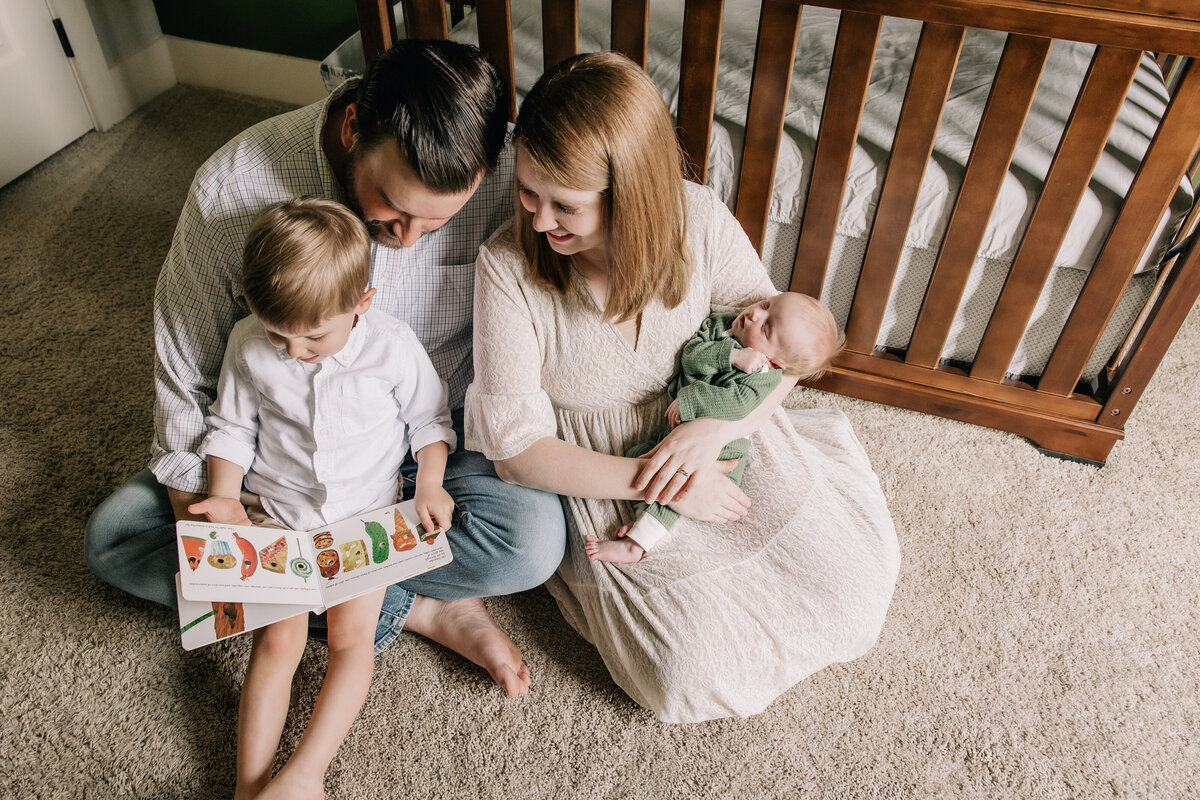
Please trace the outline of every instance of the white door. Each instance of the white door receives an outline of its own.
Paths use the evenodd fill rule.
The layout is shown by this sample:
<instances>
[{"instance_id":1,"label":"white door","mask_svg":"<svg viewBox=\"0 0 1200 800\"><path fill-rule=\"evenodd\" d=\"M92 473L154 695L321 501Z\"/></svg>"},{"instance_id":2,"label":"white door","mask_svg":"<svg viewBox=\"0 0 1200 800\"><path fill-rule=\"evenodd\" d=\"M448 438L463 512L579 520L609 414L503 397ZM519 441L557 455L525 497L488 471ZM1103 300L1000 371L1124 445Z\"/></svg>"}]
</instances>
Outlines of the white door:
<instances>
[{"instance_id":1,"label":"white door","mask_svg":"<svg viewBox=\"0 0 1200 800\"><path fill-rule=\"evenodd\" d=\"M0 187L8 183L93 128L92 119L71 65L58 38L46 0L3 0L0 4Z\"/></svg>"}]
</instances>

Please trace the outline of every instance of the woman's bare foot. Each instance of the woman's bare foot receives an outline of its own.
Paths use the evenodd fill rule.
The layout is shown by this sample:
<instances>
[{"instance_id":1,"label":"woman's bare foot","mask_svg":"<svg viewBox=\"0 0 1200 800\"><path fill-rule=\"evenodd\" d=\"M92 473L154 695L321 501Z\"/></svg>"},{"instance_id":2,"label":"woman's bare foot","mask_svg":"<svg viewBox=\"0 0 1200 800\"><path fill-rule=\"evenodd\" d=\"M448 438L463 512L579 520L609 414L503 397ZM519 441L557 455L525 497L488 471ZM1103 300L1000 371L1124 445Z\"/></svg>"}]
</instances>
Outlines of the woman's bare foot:
<instances>
[{"instance_id":1,"label":"woman's bare foot","mask_svg":"<svg viewBox=\"0 0 1200 800\"><path fill-rule=\"evenodd\" d=\"M424 636L455 651L488 671L494 680L512 697L528 693L531 677L528 667L523 663L520 651L500 628L478 598L446 601L418 595L409 613L405 629Z\"/></svg>"},{"instance_id":2,"label":"woman's bare foot","mask_svg":"<svg viewBox=\"0 0 1200 800\"><path fill-rule=\"evenodd\" d=\"M591 534L585 536L585 551L591 560L613 563L636 563L641 560L645 552L643 548L631 540L623 538L611 541L601 541ZM619 537L624 537L630 526L625 525L615 533Z\"/></svg>"}]
</instances>

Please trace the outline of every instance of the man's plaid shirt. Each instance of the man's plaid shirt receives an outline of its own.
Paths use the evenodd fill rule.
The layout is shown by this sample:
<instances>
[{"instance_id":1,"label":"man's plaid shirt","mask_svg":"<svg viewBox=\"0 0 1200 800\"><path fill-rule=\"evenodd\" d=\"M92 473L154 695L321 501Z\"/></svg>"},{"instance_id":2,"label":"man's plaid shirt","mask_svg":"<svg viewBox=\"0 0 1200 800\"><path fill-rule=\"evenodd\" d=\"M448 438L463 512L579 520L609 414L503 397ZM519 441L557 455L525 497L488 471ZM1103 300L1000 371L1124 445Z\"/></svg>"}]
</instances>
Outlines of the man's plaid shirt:
<instances>
[{"instance_id":1,"label":"man's plaid shirt","mask_svg":"<svg viewBox=\"0 0 1200 800\"><path fill-rule=\"evenodd\" d=\"M154 313L157 360L155 375L155 434L149 466L163 485L186 491L201 492L207 487L204 461L195 454L206 430L204 418L214 397L227 337L235 323L248 314L241 281L243 241L256 214L269 203L312 194L345 203L346 195L321 149L322 131L330 104L347 86L324 101L264 121L239 134L208 159L195 175L156 287ZM448 383L451 408L459 408L472 377L472 320L475 258L480 245L513 213L512 152L506 147L498 165L459 214L437 231L423 235L413 248L401 249L372 245L372 285L378 289L373 307L405 321L424 345L439 375Z\"/></svg>"}]
</instances>

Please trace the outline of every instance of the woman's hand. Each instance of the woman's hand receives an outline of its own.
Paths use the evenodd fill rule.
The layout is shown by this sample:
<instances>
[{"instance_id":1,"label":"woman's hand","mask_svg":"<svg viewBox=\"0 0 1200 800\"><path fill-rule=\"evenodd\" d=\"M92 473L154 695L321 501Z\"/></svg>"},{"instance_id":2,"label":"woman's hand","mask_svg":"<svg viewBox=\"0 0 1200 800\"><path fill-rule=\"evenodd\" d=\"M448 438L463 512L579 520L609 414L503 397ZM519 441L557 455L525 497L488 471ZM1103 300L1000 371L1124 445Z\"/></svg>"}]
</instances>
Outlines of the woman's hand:
<instances>
[{"instance_id":1,"label":"woman's hand","mask_svg":"<svg viewBox=\"0 0 1200 800\"><path fill-rule=\"evenodd\" d=\"M714 464L725 444L736 437L729 437L725 421L712 418L698 418L677 426L652 450L641 457L647 461L634 484L646 502L669 503L678 497L681 489L691 482L691 477L698 471Z\"/></svg>"},{"instance_id":2,"label":"woman's hand","mask_svg":"<svg viewBox=\"0 0 1200 800\"><path fill-rule=\"evenodd\" d=\"M683 516L700 521L722 523L740 519L750 508L750 500L743 490L727 477L726 473L737 467L736 459L718 462L693 474L685 486L668 505Z\"/></svg>"},{"instance_id":3,"label":"woman's hand","mask_svg":"<svg viewBox=\"0 0 1200 800\"><path fill-rule=\"evenodd\" d=\"M421 523L428 533L440 528L443 532L448 530L451 526L453 509L455 504L451 496L444 489L440 483L424 486L418 483L414 497L414 507Z\"/></svg>"},{"instance_id":4,"label":"woman's hand","mask_svg":"<svg viewBox=\"0 0 1200 800\"><path fill-rule=\"evenodd\" d=\"M237 525L252 525L239 499L224 497L211 496L197 503L192 504L187 507L187 511L192 514L203 515L210 522Z\"/></svg>"}]
</instances>

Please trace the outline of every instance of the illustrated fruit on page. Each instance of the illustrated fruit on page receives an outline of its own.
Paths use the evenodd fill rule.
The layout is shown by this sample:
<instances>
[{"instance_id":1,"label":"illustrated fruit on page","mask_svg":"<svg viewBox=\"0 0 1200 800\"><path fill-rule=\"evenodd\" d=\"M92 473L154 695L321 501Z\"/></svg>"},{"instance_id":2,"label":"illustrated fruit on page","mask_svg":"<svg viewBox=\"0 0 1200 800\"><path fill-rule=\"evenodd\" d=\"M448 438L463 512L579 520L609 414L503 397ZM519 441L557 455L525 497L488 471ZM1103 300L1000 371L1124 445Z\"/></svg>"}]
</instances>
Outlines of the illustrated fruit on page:
<instances>
[{"instance_id":1,"label":"illustrated fruit on page","mask_svg":"<svg viewBox=\"0 0 1200 800\"><path fill-rule=\"evenodd\" d=\"M203 557L206 543L204 539L200 537L188 536L182 536L181 538L188 564L191 570L195 571L199 566Z\"/></svg>"}]
</instances>

